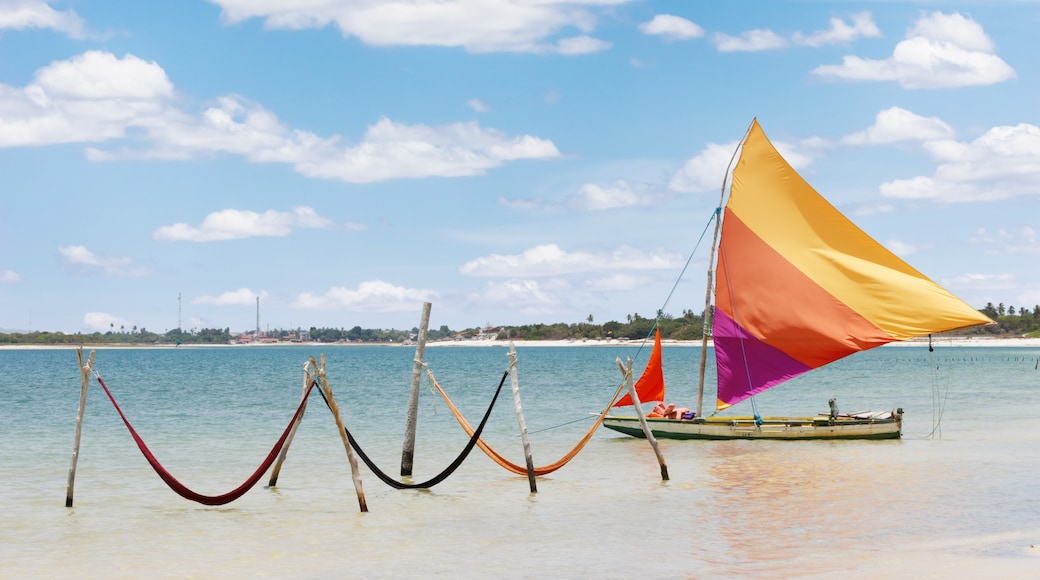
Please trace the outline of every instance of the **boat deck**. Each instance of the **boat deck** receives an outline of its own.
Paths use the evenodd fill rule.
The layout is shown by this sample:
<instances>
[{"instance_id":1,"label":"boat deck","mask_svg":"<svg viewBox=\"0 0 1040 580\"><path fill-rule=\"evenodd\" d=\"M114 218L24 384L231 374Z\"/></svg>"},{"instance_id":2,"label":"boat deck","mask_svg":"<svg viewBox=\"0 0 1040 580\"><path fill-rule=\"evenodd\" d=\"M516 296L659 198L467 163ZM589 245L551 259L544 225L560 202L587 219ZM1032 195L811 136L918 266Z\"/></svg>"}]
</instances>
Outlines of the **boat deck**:
<instances>
[{"instance_id":1,"label":"boat deck","mask_svg":"<svg viewBox=\"0 0 1040 580\"><path fill-rule=\"evenodd\" d=\"M648 418L647 422L655 438L664 439L780 439L793 440L816 439L897 439L901 437L901 413L891 413L884 416L842 415L832 421L828 415L809 417L764 417L759 425L753 416L700 418L691 420ZM603 423L605 427L624 434L637 437L645 437L637 417L608 416Z\"/></svg>"}]
</instances>

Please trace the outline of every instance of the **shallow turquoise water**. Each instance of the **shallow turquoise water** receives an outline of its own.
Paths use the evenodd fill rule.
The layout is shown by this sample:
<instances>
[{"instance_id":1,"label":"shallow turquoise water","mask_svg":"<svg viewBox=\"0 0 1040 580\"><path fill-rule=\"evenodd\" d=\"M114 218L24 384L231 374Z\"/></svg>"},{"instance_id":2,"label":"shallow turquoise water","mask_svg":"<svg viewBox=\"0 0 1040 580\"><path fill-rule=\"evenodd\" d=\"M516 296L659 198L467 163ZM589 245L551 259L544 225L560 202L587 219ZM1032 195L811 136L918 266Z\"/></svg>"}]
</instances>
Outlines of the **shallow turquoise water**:
<instances>
[{"instance_id":1,"label":"shallow turquoise water","mask_svg":"<svg viewBox=\"0 0 1040 580\"><path fill-rule=\"evenodd\" d=\"M930 354L924 346L879 348L817 371L757 397L762 414L822 413L833 396L843 411L905 408L904 440L883 442L661 442L672 480L661 483L655 457L646 442L601 431L570 465L538 481L539 493L530 495L526 478L505 472L476 449L455 475L430 491L395 491L361 468L370 513L359 514L346 456L332 420L318 397L313 397L275 489L264 489L267 478L240 500L221 508L197 505L171 493L148 466L95 381L90 388L72 509L63 507L80 385L74 350L0 350L0 456L5 492L0 498L0 576L5 578L56 577L532 577L809 577L837 572L854 577L1023 577L1040 577L1040 470L1040 349L943 347ZM306 346L248 348L102 349L95 366L151 449L173 474L201 494L232 490L256 468L296 409L302 385L302 366L309 356L325 353L330 384L352 433L387 473L397 474L414 350L408 347ZM635 347L520 347L518 376L536 465L550 463L567 451L614 392L620 377L614 359L637 355ZM425 358L438 380L472 422L476 424L509 361L504 348L430 347ZM444 405L429 392L423 379L414 478L424 481L451 461L467 440ZM664 353L670 401L693 407L697 348L669 346ZM515 462L524 463L508 382L484 438Z\"/></svg>"}]
</instances>

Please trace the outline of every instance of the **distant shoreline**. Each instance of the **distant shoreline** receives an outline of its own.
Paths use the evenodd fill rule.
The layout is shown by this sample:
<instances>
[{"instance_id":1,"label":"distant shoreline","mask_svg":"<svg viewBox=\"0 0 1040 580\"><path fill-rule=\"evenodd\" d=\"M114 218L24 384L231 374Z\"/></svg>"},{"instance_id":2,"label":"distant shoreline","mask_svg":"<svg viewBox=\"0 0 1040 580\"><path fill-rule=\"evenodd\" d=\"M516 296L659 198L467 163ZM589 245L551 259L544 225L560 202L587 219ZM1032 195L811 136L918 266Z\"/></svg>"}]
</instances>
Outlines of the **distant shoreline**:
<instances>
[{"instance_id":1,"label":"distant shoreline","mask_svg":"<svg viewBox=\"0 0 1040 580\"><path fill-rule=\"evenodd\" d=\"M375 346L394 348L406 347L414 348L415 343L366 343L277 342L273 343L209 344L185 344L179 345L142 343L73 345L69 344L40 345L34 344L0 344L0 350L73 350L81 346L87 349L128 349L144 348L167 349L271 347L280 346L321 348ZM485 348L489 347L508 348L512 342L517 348L536 347L585 347L638 345L643 343L639 340L574 340L488 340L434 341L425 343L427 348L461 347L468 348ZM1027 347L1040 348L1040 338L1000 338L978 337L957 337L953 338L934 338L931 343L936 347ZM924 338L887 344L883 346L898 348L927 346L928 340ZM662 340L662 346L699 346L701 341Z\"/></svg>"}]
</instances>

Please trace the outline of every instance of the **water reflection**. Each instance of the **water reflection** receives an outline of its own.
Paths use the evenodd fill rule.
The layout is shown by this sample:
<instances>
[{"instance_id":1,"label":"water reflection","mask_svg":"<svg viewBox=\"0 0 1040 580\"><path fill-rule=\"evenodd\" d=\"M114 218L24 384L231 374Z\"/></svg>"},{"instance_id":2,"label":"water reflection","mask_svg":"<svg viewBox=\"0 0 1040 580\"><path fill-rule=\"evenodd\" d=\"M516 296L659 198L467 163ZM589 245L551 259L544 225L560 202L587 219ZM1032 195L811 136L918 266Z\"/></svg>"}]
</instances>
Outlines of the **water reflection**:
<instances>
[{"instance_id":1,"label":"water reflection","mask_svg":"<svg viewBox=\"0 0 1040 580\"><path fill-rule=\"evenodd\" d=\"M716 525L719 554L709 557L722 566L745 572L754 568L762 572L810 573L835 552L845 552L897 532L914 506L897 500L893 506L892 487L909 485L907 479L916 477L913 471L891 460L901 442L799 442L721 441L708 443L706 455L709 477L706 482L719 518Z\"/></svg>"}]
</instances>

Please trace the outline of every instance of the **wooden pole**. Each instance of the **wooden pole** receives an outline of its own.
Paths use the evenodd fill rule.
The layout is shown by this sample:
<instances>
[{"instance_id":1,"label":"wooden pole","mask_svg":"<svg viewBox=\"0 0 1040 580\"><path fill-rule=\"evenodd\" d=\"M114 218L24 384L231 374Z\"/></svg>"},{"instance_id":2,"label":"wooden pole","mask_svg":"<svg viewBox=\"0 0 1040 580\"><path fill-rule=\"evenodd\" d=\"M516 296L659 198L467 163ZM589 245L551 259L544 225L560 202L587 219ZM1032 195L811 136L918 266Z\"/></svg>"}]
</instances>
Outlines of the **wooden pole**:
<instances>
[{"instance_id":1,"label":"wooden pole","mask_svg":"<svg viewBox=\"0 0 1040 580\"><path fill-rule=\"evenodd\" d=\"M279 476L280 470L286 458L290 446L305 412L307 403L306 398L312 379L310 371L310 361L304 363L303 368L304 373L303 380L303 388L301 398L301 409L299 414L292 426L289 434L281 450L278 458L272 470L269 482L269 487L275 487Z\"/></svg>"},{"instance_id":2,"label":"wooden pole","mask_svg":"<svg viewBox=\"0 0 1040 580\"><path fill-rule=\"evenodd\" d=\"M356 491L361 512L367 512L368 510L359 473L358 463L351 448L341 416L325 374L325 359L322 353L320 368L311 356L311 364L316 370L315 374L325 395L333 415L346 452L351 469L354 486Z\"/></svg>"},{"instance_id":3,"label":"wooden pole","mask_svg":"<svg viewBox=\"0 0 1040 580\"><path fill-rule=\"evenodd\" d=\"M653 449L656 455L660 465L662 480L666 481L669 480L667 466L656 439L653 434L648 424L637 393L635 389L632 368L632 358L628 357L628 363L627 368L618 357L616 361L618 366L625 378L627 389L635 408L636 413L645 436Z\"/></svg>"},{"instance_id":4,"label":"wooden pole","mask_svg":"<svg viewBox=\"0 0 1040 580\"><path fill-rule=\"evenodd\" d=\"M719 203L716 210L714 234L708 262L705 304L703 312L702 338L699 365L698 393L695 413L695 417L702 417L706 368L708 335L713 326L714 311L711 305L711 299L713 288L713 277L716 267L715 260L720 232L727 183L729 179L734 161L755 122L754 118L740 143L734 151L724 174L724 179L721 187Z\"/></svg>"},{"instance_id":5,"label":"wooden pole","mask_svg":"<svg viewBox=\"0 0 1040 580\"><path fill-rule=\"evenodd\" d=\"M76 352L81 376L81 388L80 399L75 424L74 446L71 459L67 485L66 508L73 507L75 477L81 440L82 426L91 372L95 357L95 350L90 351L87 363L84 364L82 347L78 347Z\"/></svg>"},{"instance_id":6,"label":"wooden pole","mask_svg":"<svg viewBox=\"0 0 1040 580\"><path fill-rule=\"evenodd\" d=\"M406 430L402 453L401 476L412 476L413 466L419 392L425 345L427 338L429 320L432 304L424 301L421 318L412 375L411 388L407 410Z\"/></svg>"},{"instance_id":7,"label":"wooden pole","mask_svg":"<svg viewBox=\"0 0 1040 580\"><path fill-rule=\"evenodd\" d=\"M514 343L510 342L510 348L508 356L510 357L511 383L512 391L518 423L520 429L522 441L526 462L530 491L532 493L537 493L537 487L533 460L525 421L522 408L518 384L517 361L517 356Z\"/></svg>"}]
</instances>

